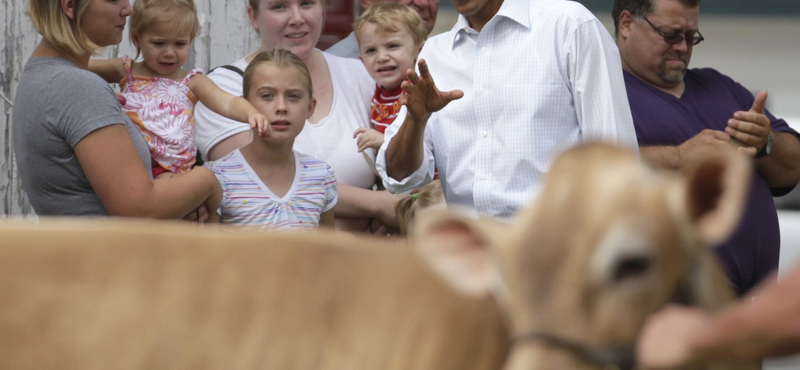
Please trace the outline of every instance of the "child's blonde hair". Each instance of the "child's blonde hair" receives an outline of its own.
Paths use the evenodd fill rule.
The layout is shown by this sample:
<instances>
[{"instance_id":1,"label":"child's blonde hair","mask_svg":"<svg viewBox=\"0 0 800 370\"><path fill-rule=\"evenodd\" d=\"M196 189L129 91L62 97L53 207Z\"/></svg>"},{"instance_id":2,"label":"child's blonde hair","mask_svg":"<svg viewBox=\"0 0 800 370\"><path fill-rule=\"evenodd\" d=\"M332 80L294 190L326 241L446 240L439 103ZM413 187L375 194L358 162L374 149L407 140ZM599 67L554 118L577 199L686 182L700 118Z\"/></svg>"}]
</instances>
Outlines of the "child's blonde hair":
<instances>
[{"instance_id":1,"label":"child's blonde hair","mask_svg":"<svg viewBox=\"0 0 800 370\"><path fill-rule=\"evenodd\" d=\"M244 72L243 79L243 95L246 99L250 92L254 71L259 65L272 65L281 68L293 68L299 73L303 80L304 84L308 91L309 97L313 97L313 88L310 73L305 63L297 56L288 50L282 49L274 49L267 51L261 52L249 63Z\"/></svg>"},{"instance_id":2,"label":"child's blonde hair","mask_svg":"<svg viewBox=\"0 0 800 370\"><path fill-rule=\"evenodd\" d=\"M130 24L130 37L132 41L135 36L140 36L147 30L147 26L159 22L168 22L172 24L176 32L188 32L192 39L199 34L200 24L197 13L196 7L193 0L135 0L133 7L133 13ZM141 50L138 45L136 57L140 55Z\"/></svg>"},{"instance_id":3,"label":"child's blonde hair","mask_svg":"<svg viewBox=\"0 0 800 370\"><path fill-rule=\"evenodd\" d=\"M41 34L44 40L58 50L78 55L87 53L92 54L101 47L91 41L82 29L83 16L91 0L74 0L75 8L74 7L75 20L69 19L62 9L60 1L48 0L29 0L27 13L37 31Z\"/></svg>"},{"instance_id":4,"label":"child's blonde hair","mask_svg":"<svg viewBox=\"0 0 800 370\"><path fill-rule=\"evenodd\" d=\"M438 179L420 188L418 192L400 200L395 205L395 210L400 228L401 234L407 234L410 230L418 212L423 209L442 204L445 202L441 183Z\"/></svg>"},{"instance_id":5,"label":"child's blonde hair","mask_svg":"<svg viewBox=\"0 0 800 370\"><path fill-rule=\"evenodd\" d=\"M252 9L257 11L259 7L259 4L261 0L248 0L249 5ZM320 0L320 1L323 6L323 9L326 4L326 1L324 0Z\"/></svg>"},{"instance_id":6,"label":"child's blonde hair","mask_svg":"<svg viewBox=\"0 0 800 370\"><path fill-rule=\"evenodd\" d=\"M369 7L354 23L353 28L355 32L357 40L360 42L359 34L364 24L368 22L374 24L378 33L392 33L401 31L400 25L404 26L410 34L415 45L420 45L426 40L428 33L424 22L418 13L411 8L403 4L388 2L378 2Z\"/></svg>"}]
</instances>

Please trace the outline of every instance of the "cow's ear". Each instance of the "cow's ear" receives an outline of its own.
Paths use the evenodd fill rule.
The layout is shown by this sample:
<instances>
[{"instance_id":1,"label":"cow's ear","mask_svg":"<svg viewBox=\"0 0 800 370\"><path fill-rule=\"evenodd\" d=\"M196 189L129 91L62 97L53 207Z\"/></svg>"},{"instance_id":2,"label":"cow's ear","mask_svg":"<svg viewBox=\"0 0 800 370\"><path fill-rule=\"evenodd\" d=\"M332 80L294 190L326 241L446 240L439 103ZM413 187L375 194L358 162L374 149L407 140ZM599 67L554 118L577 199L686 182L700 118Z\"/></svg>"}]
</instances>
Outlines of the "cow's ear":
<instances>
[{"instance_id":1,"label":"cow's ear","mask_svg":"<svg viewBox=\"0 0 800 370\"><path fill-rule=\"evenodd\" d=\"M688 178L686 191L688 208L691 221L695 226L701 237L707 245L716 245L726 240L739 225L746 202L751 183L752 169L752 161L741 152L731 151L723 154L709 155L688 166Z\"/></svg>"},{"instance_id":2,"label":"cow's ear","mask_svg":"<svg viewBox=\"0 0 800 370\"><path fill-rule=\"evenodd\" d=\"M473 296L486 296L494 282L490 281L496 276L491 271L493 266L490 237L487 224L492 221L474 220L449 214L445 211L431 211L419 216L414 231L414 243L423 259L431 268L451 286L462 293Z\"/></svg>"}]
</instances>

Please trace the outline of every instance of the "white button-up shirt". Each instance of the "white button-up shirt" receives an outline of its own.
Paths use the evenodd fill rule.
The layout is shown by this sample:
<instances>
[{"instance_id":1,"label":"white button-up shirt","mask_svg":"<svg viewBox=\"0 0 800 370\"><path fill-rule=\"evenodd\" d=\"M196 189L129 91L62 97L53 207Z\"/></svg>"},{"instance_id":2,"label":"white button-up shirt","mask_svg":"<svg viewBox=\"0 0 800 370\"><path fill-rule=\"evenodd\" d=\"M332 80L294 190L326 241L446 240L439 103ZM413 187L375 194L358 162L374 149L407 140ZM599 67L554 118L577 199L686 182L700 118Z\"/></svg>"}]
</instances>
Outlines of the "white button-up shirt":
<instances>
[{"instance_id":1,"label":"white button-up shirt","mask_svg":"<svg viewBox=\"0 0 800 370\"><path fill-rule=\"evenodd\" d=\"M431 181L436 167L442 181L447 203L470 207L482 214L498 217L509 217L538 194L553 161L565 149L586 141L605 141L638 150L617 47L608 32L594 15L577 2L562 0L505 0L496 15L478 32L471 28L465 16L460 16L453 29L428 40L419 56L427 61L436 86L443 91L461 89L465 95L430 117L425 130L425 154L422 166L407 178L397 181L386 174L386 149L402 123L402 116L387 129L385 142L377 158L377 168L387 189L396 192L405 192Z\"/></svg>"}]
</instances>

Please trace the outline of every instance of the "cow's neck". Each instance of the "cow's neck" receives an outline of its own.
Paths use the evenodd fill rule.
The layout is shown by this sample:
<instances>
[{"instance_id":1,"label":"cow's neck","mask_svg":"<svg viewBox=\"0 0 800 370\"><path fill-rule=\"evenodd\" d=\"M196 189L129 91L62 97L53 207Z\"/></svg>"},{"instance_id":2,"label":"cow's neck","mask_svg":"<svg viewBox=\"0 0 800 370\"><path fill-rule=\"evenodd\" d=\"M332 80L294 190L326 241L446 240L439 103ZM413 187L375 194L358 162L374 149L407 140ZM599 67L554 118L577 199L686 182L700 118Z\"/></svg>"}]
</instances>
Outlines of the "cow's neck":
<instances>
[{"instance_id":1,"label":"cow's neck","mask_svg":"<svg viewBox=\"0 0 800 370\"><path fill-rule=\"evenodd\" d=\"M539 342L533 342L529 343L516 343L509 354L504 370L546 370L559 369L582 370L593 370L600 369L576 358L571 354L563 350L554 350L554 348Z\"/></svg>"}]
</instances>

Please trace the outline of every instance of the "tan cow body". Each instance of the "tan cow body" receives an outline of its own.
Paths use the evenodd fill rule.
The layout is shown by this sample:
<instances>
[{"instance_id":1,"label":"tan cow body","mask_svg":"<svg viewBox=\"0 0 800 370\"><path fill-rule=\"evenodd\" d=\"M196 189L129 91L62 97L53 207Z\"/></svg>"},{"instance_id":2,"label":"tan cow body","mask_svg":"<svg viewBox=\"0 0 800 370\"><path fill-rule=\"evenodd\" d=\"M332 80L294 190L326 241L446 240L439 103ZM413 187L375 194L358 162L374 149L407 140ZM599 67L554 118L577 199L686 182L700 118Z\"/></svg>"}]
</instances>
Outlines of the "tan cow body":
<instances>
[{"instance_id":1,"label":"tan cow body","mask_svg":"<svg viewBox=\"0 0 800 370\"><path fill-rule=\"evenodd\" d=\"M8 225L0 230L0 369L70 370L249 369L347 370L372 369L498 369L504 361L508 337L492 300L464 298L451 290L418 262L410 248L341 234L297 235L265 234L240 235L217 231L198 232L196 227L161 222L99 221L87 222L43 222L40 226Z\"/></svg>"},{"instance_id":2,"label":"tan cow body","mask_svg":"<svg viewBox=\"0 0 800 370\"><path fill-rule=\"evenodd\" d=\"M602 369L558 344L525 336L539 332L593 349L631 346L646 316L677 295L711 310L733 297L707 246L726 237L735 226L744 198L748 169L743 158L734 157L706 162L686 180L646 170L630 152L602 145L590 145L569 151L557 161L539 201L510 227L439 214L420 215L415 243L434 270L458 288L483 298L470 300L454 293L431 273L409 248L341 234L295 235L269 234L240 235L166 223L118 221L69 222L0 226L0 369L410 369ZM501 310L488 296L491 291Z\"/></svg>"}]
</instances>

